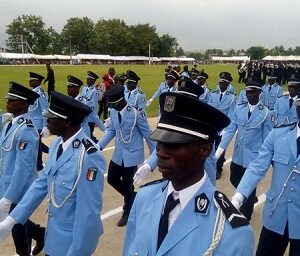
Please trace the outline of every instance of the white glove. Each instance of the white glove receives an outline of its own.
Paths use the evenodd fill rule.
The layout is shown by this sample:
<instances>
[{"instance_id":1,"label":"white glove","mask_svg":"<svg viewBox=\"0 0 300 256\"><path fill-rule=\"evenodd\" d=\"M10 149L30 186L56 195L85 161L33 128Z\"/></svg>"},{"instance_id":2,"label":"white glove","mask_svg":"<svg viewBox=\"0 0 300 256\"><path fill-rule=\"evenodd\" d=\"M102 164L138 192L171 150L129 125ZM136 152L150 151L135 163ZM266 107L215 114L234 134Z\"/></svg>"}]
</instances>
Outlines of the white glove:
<instances>
[{"instance_id":1,"label":"white glove","mask_svg":"<svg viewBox=\"0 0 300 256\"><path fill-rule=\"evenodd\" d=\"M4 221L0 222L0 244L4 243L3 242L7 237L10 233L14 225L18 223L12 218L13 217L8 216L7 217Z\"/></svg>"},{"instance_id":2,"label":"white glove","mask_svg":"<svg viewBox=\"0 0 300 256\"><path fill-rule=\"evenodd\" d=\"M110 117L104 120L104 125L107 129L110 125L111 121Z\"/></svg>"},{"instance_id":3,"label":"white glove","mask_svg":"<svg viewBox=\"0 0 300 256\"><path fill-rule=\"evenodd\" d=\"M0 199L0 221L2 221L8 216L12 202L9 200L5 198L1 198L3 199Z\"/></svg>"},{"instance_id":4,"label":"white glove","mask_svg":"<svg viewBox=\"0 0 300 256\"><path fill-rule=\"evenodd\" d=\"M146 107L149 107L151 104L153 100L154 99L149 99L146 104Z\"/></svg>"},{"instance_id":5,"label":"white glove","mask_svg":"<svg viewBox=\"0 0 300 256\"><path fill-rule=\"evenodd\" d=\"M240 193L238 192L236 193L235 193L231 199L231 202L235 207L236 208L239 210L242 205L244 200L244 196Z\"/></svg>"},{"instance_id":6,"label":"white glove","mask_svg":"<svg viewBox=\"0 0 300 256\"><path fill-rule=\"evenodd\" d=\"M145 177L147 176L147 174L151 172L151 168L149 164L145 163L144 164L140 166L138 170L136 172L133 178L133 180L135 185L140 185Z\"/></svg>"},{"instance_id":7,"label":"white glove","mask_svg":"<svg viewBox=\"0 0 300 256\"><path fill-rule=\"evenodd\" d=\"M218 160L225 150L223 148L219 147L218 147L215 153L215 159Z\"/></svg>"},{"instance_id":8,"label":"white glove","mask_svg":"<svg viewBox=\"0 0 300 256\"><path fill-rule=\"evenodd\" d=\"M41 131L40 135L46 139L47 138L50 136L50 132L48 128L47 127L43 127L42 131Z\"/></svg>"},{"instance_id":9,"label":"white glove","mask_svg":"<svg viewBox=\"0 0 300 256\"><path fill-rule=\"evenodd\" d=\"M4 123L9 120L13 117L13 114L9 113L6 113L2 114L2 123Z\"/></svg>"}]
</instances>

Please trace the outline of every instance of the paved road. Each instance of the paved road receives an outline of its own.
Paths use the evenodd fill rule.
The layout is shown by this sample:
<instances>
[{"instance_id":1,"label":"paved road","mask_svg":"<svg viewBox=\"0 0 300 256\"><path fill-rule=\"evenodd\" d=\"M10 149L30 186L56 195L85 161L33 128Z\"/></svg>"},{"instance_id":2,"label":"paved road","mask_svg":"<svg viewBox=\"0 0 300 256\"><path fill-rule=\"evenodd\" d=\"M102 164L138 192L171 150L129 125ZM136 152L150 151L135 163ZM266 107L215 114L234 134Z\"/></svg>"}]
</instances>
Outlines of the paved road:
<instances>
[{"instance_id":1,"label":"paved road","mask_svg":"<svg viewBox=\"0 0 300 256\"><path fill-rule=\"evenodd\" d=\"M123 202L121 196L117 193L105 182L103 198L103 205L102 216L104 227L104 234L101 239L97 249L94 255L99 256L115 256L120 255L124 237L125 228L120 228L115 226L121 215L122 209L121 207ZM251 223L254 229L257 242L261 228L261 222L262 208L264 200L264 193L268 187L271 176L269 172L263 182L257 187L257 194L259 198L259 202L255 205L255 210L252 217ZM232 150L232 146L231 144L226 153L227 162L225 162L223 174L222 178L217 181L217 188L227 194L228 198L232 196L234 192L234 189L229 181L229 168ZM31 219L45 226L47 222L47 216L46 212L48 201L44 200L40 207L36 210ZM0 247L0 255L11 256L15 255L14 246L10 236ZM108 164L110 160L113 150L113 143L110 143L103 152ZM151 173L145 182L161 178L160 174L157 170L153 173ZM156 123L156 118L149 118L150 124L154 129ZM44 141L47 145L52 141L53 137ZM98 138L101 136L101 132L97 129L96 134ZM146 150L145 156L148 157L148 151Z\"/></svg>"}]
</instances>

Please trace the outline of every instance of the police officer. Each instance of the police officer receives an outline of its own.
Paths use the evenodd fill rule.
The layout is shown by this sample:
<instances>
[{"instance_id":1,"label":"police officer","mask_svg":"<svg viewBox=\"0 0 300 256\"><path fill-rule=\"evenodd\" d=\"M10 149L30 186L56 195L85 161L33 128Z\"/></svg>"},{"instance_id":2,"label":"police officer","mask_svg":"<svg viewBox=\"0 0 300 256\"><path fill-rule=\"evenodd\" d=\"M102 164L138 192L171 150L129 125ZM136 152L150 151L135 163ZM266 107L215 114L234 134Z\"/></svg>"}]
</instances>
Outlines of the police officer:
<instances>
[{"instance_id":1,"label":"police officer","mask_svg":"<svg viewBox=\"0 0 300 256\"><path fill-rule=\"evenodd\" d=\"M166 80L162 82L161 83L158 89L153 95L147 102L146 106L149 107L153 100L154 100L158 97L164 92L170 91L171 92L176 92L177 90L176 83L179 79L180 76L179 75L176 71L172 70L170 70L165 74Z\"/></svg>"},{"instance_id":2,"label":"police officer","mask_svg":"<svg viewBox=\"0 0 300 256\"><path fill-rule=\"evenodd\" d=\"M263 104L267 106L270 110L273 110L278 97L282 96L283 92L283 90L281 86L276 83L276 81L277 77L273 75L269 75L268 78L268 83L263 86L261 90L262 90L261 100Z\"/></svg>"},{"instance_id":3,"label":"police officer","mask_svg":"<svg viewBox=\"0 0 300 256\"><path fill-rule=\"evenodd\" d=\"M86 85L82 87L81 94L80 96L84 98L86 101L86 105L92 109L92 111L96 113L96 115L97 115L96 111L98 103L99 97L99 92L97 89L95 84L97 79L100 77L91 71L87 71L87 76ZM94 141L98 140L93 135L95 124L93 118L89 117L88 118L88 124L90 128L91 139L92 137L93 141Z\"/></svg>"},{"instance_id":4,"label":"police officer","mask_svg":"<svg viewBox=\"0 0 300 256\"><path fill-rule=\"evenodd\" d=\"M229 81L229 83L227 91L231 92L231 93L235 94L235 88L231 83L233 80L231 73L227 72L224 71L224 72L219 73L219 81L222 80L223 80L224 83L224 79ZM216 87L216 91L220 90L220 86L219 82Z\"/></svg>"},{"instance_id":5,"label":"police officer","mask_svg":"<svg viewBox=\"0 0 300 256\"><path fill-rule=\"evenodd\" d=\"M235 109L236 97L234 93L230 90L230 83L232 80L230 73L226 72L222 72L219 76L219 86L218 84L219 89L211 93L208 104L216 108L221 111L225 114L230 118L232 117L234 109ZM226 160L225 157L225 151L224 151L217 161L217 170L216 177L218 180L221 176L223 169L223 165ZM217 137L215 142L216 142L215 148L216 147L217 148L222 138L221 132Z\"/></svg>"},{"instance_id":6,"label":"police officer","mask_svg":"<svg viewBox=\"0 0 300 256\"><path fill-rule=\"evenodd\" d=\"M297 76L292 76L288 81L287 87L288 89L288 95L284 95L279 97L274 106L274 123L278 126L295 122L298 120L295 106L293 103L297 100L299 92L300 92L300 80Z\"/></svg>"},{"instance_id":7,"label":"police officer","mask_svg":"<svg viewBox=\"0 0 300 256\"><path fill-rule=\"evenodd\" d=\"M214 139L218 132L228 125L230 121L228 117L221 112L195 98L179 93L166 92L160 96L160 103L162 114L155 131L151 134L150 138L158 142L156 147L158 159L158 167L164 179L150 183L142 188L137 194L129 217L123 249L123 256L134 255L162 256L169 255L175 256L188 255L192 256L201 255L239 255L248 256L253 255L254 237L253 232L247 221L234 207L223 193L216 191L204 171L204 163L213 148Z\"/></svg>"},{"instance_id":8,"label":"police officer","mask_svg":"<svg viewBox=\"0 0 300 256\"><path fill-rule=\"evenodd\" d=\"M43 116L43 112L47 111L48 105L48 97L47 95L41 87L41 84L44 78L44 77L38 74L33 72L29 72L29 84L33 89L33 91L39 94L39 96L36 100L32 106L31 104L28 111L32 120L40 135L46 138L49 136L49 132L46 127L46 120ZM41 138L40 136L39 150L38 153L37 167L38 171L42 170L43 168L42 155L42 151L46 153L48 153L48 147L42 143Z\"/></svg>"},{"instance_id":9,"label":"police officer","mask_svg":"<svg viewBox=\"0 0 300 256\"><path fill-rule=\"evenodd\" d=\"M124 93L125 99L128 103L130 105L138 110L144 110L146 106L146 98L143 92L141 90L139 85L138 87L138 82L140 79L140 77L134 72L130 70L128 70L127 73L126 78L127 76L126 85L127 85L126 88L127 88Z\"/></svg>"},{"instance_id":10,"label":"police officer","mask_svg":"<svg viewBox=\"0 0 300 256\"><path fill-rule=\"evenodd\" d=\"M47 74L46 80L45 78L43 85L44 84L47 82L48 82L48 93L49 97L51 96L51 92L55 90L55 79L54 72L50 65L50 62L49 62L47 64L46 62Z\"/></svg>"},{"instance_id":11,"label":"police officer","mask_svg":"<svg viewBox=\"0 0 300 256\"><path fill-rule=\"evenodd\" d=\"M272 178L269 189L266 193L266 199L263 212L263 226L261 232L256 254L258 256L272 255L277 256L283 256L289 243L290 247L289 256L299 255L300 249L300 232L299 228L300 208L299 204L300 188L299 180L300 176L300 159L299 155L300 151L300 130L299 126L300 110L300 99L298 98L295 102L298 118L298 122L284 125L274 128L269 134L259 151L258 157L249 165L241 181L237 188L237 193L232 197L232 202L238 207L248 198L251 192L263 178L272 163Z\"/></svg>"},{"instance_id":12,"label":"police officer","mask_svg":"<svg viewBox=\"0 0 300 256\"><path fill-rule=\"evenodd\" d=\"M13 119L4 126L1 136L1 154L0 189L0 220L3 221L7 216L9 212L17 206L32 183L37 177L36 166L39 143L39 134L30 117L28 110L29 105L35 104L39 94L21 85L14 82L10 82L11 87L6 97L7 101L7 111L13 114ZM28 220L28 221L15 225L12 230L12 234L17 254L23 256L29 256L31 253L31 239L34 238L37 242L36 246L33 251L33 255L36 255L43 249L45 229Z\"/></svg>"},{"instance_id":13,"label":"police officer","mask_svg":"<svg viewBox=\"0 0 300 256\"><path fill-rule=\"evenodd\" d=\"M79 79L71 75L70 74L67 78L67 94L73 98L81 102L86 105L87 105L87 101L84 97L80 96L80 88L83 84L83 82ZM92 111L84 120L82 123L82 126L88 137L91 137L90 130L90 128L88 124L88 120L93 120L95 124L101 131L105 131L106 129L104 125L100 119L99 118L95 111Z\"/></svg>"},{"instance_id":14,"label":"police officer","mask_svg":"<svg viewBox=\"0 0 300 256\"><path fill-rule=\"evenodd\" d=\"M197 77L196 83L203 88L204 92L199 96L199 99L204 102L207 103L209 102L210 94L210 90L207 85L208 74L203 71L202 72L201 71Z\"/></svg>"},{"instance_id":15,"label":"police officer","mask_svg":"<svg viewBox=\"0 0 300 256\"><path fill-rule=\"evenodd\" d=\"M4 239L9 229L16 223L24 223L48 194L49 198L48 215L48 221L45 242L45 254L51 256L63 256L70 255L75 256L92 255L96 248L100 237L103 231L100 215L102 204L102 197L104 178L103 176L106 168L104 157L95 144L89 139L81 128L81 124L85 117L91 112L90 108L74 99L53 91L49 109L45 115L48 119L47 124L51 134L59 136L53 142L50 147L48 160L44 169L39 178L34 181L22 200L4 221L0 223L0 240Z\"/></svg>"},{"instance_id":16,"label":"police officer","mask_svg":"<svg viewBox=\"0 0 300 256\"><path fill-rule=\"evenodd\" d=\"M108 183L120 193L124 198L123 215L116 225L121 226L126 225L129 214L134 198L133 177L138 165L144 161L144 149L143 138L146 140L150 153L155 149L155 143L148 138L151 132L147 119L147 117L144 111L140 111L128 104L124 98L124 87L119 86L109 89L105 94L105 95L111 108L111 116L110 114L111 123L109 127L106 131L103 137L99 140L98 144L102 150L115 136L115 149L109 165L107 179Z\"/></svg>"},{"instance_id":17,"label":"police officer","mask_svg":"<svg viewBox=\"0 0 300 256\"><path fill-rule=\"evenodd\" d=\"M230 125L224 129L224 132L218 148L216 151L216 158L217 160L227 147L237 131L236 137L230 170L230 178L231 184L235 187L237 187L246 169L249 165L257 156L260 148L264 140L267 136L272 127L269 109L260 102L261 84L253 80L249 80L246 85L246 95L248 99L248 102L242 103L237 105L232 116ZM249 197L241 209L241 213L245 215L248 220L250 221L253 210L256 191L254 190Z\"/></svg>"}]
</instances>

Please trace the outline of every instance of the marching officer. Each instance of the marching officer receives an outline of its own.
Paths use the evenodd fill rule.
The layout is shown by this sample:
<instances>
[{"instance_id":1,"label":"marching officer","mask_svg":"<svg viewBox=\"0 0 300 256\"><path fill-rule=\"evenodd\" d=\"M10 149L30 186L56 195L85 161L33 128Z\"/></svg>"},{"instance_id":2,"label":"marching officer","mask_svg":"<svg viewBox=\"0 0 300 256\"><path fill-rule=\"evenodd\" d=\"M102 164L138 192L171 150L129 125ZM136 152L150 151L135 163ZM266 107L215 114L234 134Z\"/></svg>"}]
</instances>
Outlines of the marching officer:
<instances>
[{"instance_id":1,"label":"marching officer","mask_svg":"<svg viewBox=\"0 0 300 256\"><path fill-rule=\"evenodd\" d=\"M224 78L225 76L225 80L229 81L229 83L227 91L231 92L231 93L235 94L235 88L231 83L233 80L231 73L227 72L221 72L219 75L219 81L222 80L223 80L224 83ZM220 85L219 83L216 87L216 91L220 90Z\"/></svg>"},{"instance_id":2,"label":"marching officer","mask_svg":"<svg viewBox=\"0 0 300 256\"><path fill-rule=\"evenodd\" d=\"M300 99L298 98L295 102L298 118L298 122L275 127L269 134L259 151L258 157L249 165L241 181L237 188L237 193L233 196L232 201L239 208L256 186L262 180L272 164L272 178L269 189L266 193L266 199L263 212L263 225L260 236L256 254L258 256L272 255L277 256L284 256L288 243L290 248L289 255L293 256L299 255L300 249L300 232L299 228L300 208L299 204L300 188L299 180L300 178L300 130L299 126L300 112Z\"/></svg>"},{"instance_id":3,"label":"marching officer","mask_svg":"<svg viewBox=\"0 0 300 256\"><path fill-rule=\"evenodd\" d=\"M123 249L123 256L133 255L164 256L168 255L177 256L187 255L191 256L202 255L222 255L226 256L238 255L253 256L254 238L253 232L247 220L234 207L223 193L216 191L204 171L204 163L213 148L214 139L218 132L228 125L230 121L228 117L221 112L193 97L179 93L165 92L160 97L160 104L162 115L155 130L149 138L158 142L156 147L159 169L164 179L152 182L144 186L137 194L129 217Z\"/></svg>"},{"instance_id":4,"label":"marching officer","mask_svg":"<svg viewBox=\"0 0 300 256\"><path fill-rule=\"evenodd\" d=\"M109 165L107 179L108 183L120 193L124 198L123 214L117 225L121 227L127 224L129 214L134 198L133 176L137 169L137 165L141 164L144 160L144 149L143 138L146 140L150 153L155 149L155 143L148 138L151 132L147 118L147 117L144 111L140 111L128 104L124 98L124 87L119 86L109 89L105 94L112 112L110 116L111 122L109 127L105 132L104 136L98 142L100 149L104 149L107 144L115 137L115 149Z\"/></svg>"},{"instance_id":5,"label":"marching officer","mask_svg":"<svg viewBox=\"0 0 300 256\"><path fill-rule=\"evenodd\" d=\"M42 135L45 138L49 136L49 132L46 127L46 120L43 116L43 113L47 111L48 107L48 96L41 87L41 84L44 78L44 77L38 74L33 72L29 72L29 84L33 89L33 91L39 94L39 96L36 100L32 106L31 104L28 111L31 118L40 135L40 139L37 164L37 170L39 171L43 169L42 155L42 151L43 151L48 154L48 147L42 143L41 139Z\"/></svg>"},{"instance_id":6,"label":"marching officer","mask_svg":"<svg viewBox=\"0 0 300 256\"><path fill-rule=\"evenodd\" d=\"M199 97L200 100L206 103L210 102L209 101L210 95L210 91L207 85L207 80L209 76L203 71L201 72L200 72L198 76L196 81L198 85L202 87L204 91Z\"/></svg>"},{"instance_id":7,"label":"marching officer","mask_svg":"<svg viewBox=\"0 0 300 256\"><path fill-rule=\"evenodd\" d=\"M97 115L96 111L98 103L99 97L99 92L95 84L97 79L99 78L98 75L97 75L91 71L87 71L87 81L86 79L87 85L83 86L82 91L81 89L81 94L80 96L84 98L86 101L86 105L92 109L92 111L96 113L96 115ZM92 138L95 142L96 140L96 139L93 134L94 130L95 124L94 120L90 117L88 119L88 124L90 128L91 139Z\"/></svg>"},{"instance_id":8,"label":"marching officer","mask_svg":"<svg viewBox=\"0 0 300 256\"><path fill-rule=\"evenodd\" d=\"M268 83L263 86L261 90L262 90L261 100L263 104L269 108L270 110L274 110L274 106L279 97L282 96L283 92L283 90L281 86L276 83L277 76L271 75L269 76L268 77Z\"/></svg>"},{"instance_id":9,"label":"marching officer","mask_svg":"<svg viewBox=\"0 0 300 256\"><path fill-rule=\"evenodd\" d=\"M162 82L161 83L158 89L148 101L147 100L146 106L149 107L153 100L154 100L158 97L164 92L168 92L168 91L172 92L176 92L177 90L176 83L179 79L180 77L178 73L174 70L170 70L165 74L166 80Z\"/></svg>"},{"instance_id":10,"label":"marching officer","mask_svg":"<svg viewBox=\"0 0 300 256\"><path fill-rule=\"evenodd\" d=\"M104 180L104 174L106 167L104 157L96 145L86 135L81 126L82 121L92 111L89 107L70 97L53 91L51 98L49 110L44 116L48 118L47 125L51 133L58 136L51 145L49 151L49 157L45 167L39 178L35 180L19 204L4 221L0 223L0 241L3 241L7 234L14 224L19 223L24 223L44 199L47 195L49 196L48 217L48 221L45 242L45 253L49 256L75 256L92 255L96 248L103 230L102 224L100 216L102 205L102 196Z\"/></svg>"},{"instance_id":11,"label":"marching officer","mask_svg":"<svg viewBox=\"0 0 300 256\"><path fill-rule=\"evenodd\" d=\"M70 74L67 78L67 94L73 98L81 102L86 105L87 105L87 101L84 97L80 96L80 88L83 84L83 82L79 79L71 75ZM95 124L100 130L104 132L106 129L104 125L100 119L99 118L95 111L92 111L84 120L82 123L82 126L88 137L91 137L90 130L88 123L89 120L93 120Z\"/></svg>"},{"instance_id":12,"label":"marching officer","mask_svg":"<svg viewBox=\"0 0 300 256\"><path fill-rule=\"evenodd\" d=\"M143 92L141 90L139 85L138 87L138 82L140 79L140 77L134 72L130 70L128 70L127 73L126 78L127 76L127 84L126 88L127 88L124 93L125 99L128 103L130 105L138 110L144 110L146 106L146 98Z\"/></svg>"},{"instance_id":13,"label":"marching officer","mask_svg":"<svg viewBox=\"0 0 300 256\"><path fill-rule=\"evenodd\" d=\"M280 96L276 102L274 106L274 123L278 126L291 123L296 122L298 121L296 109L295 105L293 104L298 98L298 97L300 90L300 79L294 76L289 79L288 78L288 82L287 86L289 94L287 95Z\"/></svg>"},{"instance_id":14,"label":"marching officer","mask_svg":"<svg viewBox=\"0 0 300 256\"><path fill-rule=\"evenodd\" d=\"M236 98L235 94L231 91L230 90L230 83L232 79L231 75L227 72L222 72L219 77L219 86L218 84L219 89L211 93L210 98L208 104L216 108L221 111L225 114L230 118L232 117L236 104ZM217 161L217 170L216 177L218 180L221 176L223 169L223 165L226 160L225 157L225 151L224 151ZM222 138L222 131L217 137L215 141L216 145L214 146L217 148Z\"/></svg>"},{"instance_id":15,"label":"marching officer","mask_svg":"<svg viewBox=\"0 0 300 256\"><path fill-rule=\"evenodd\" d=\"M260 102L261 84L256 81L249 80L246 85L246 95L248 99L248 102L242 103L237 105L232 116L230 125L224 129L223 136L216 152L216 159L218 159L227 147L237 131L236 137L230 170L230 178L231 184L235 187L237 187L246 169L249 165L257 156L260 148L264 140L272 128L272 124L270 120L270 110ZM255 189L241 208L241 212L245 215L248 220L250 220L253 211L256 192Z\"/></svg>"},{"instance_id":16,"label":"marching officer","mask_svg":"<svg viewBox=\"0 0 300 256\"><path fill-rule=\"evenodd\" d=\"M31 120L31 116L28 112L29 105L35 104L36 100L39 98L39 94L21 85L14 82L10 82L11 87L6 97L7 101L7 111L13 115L13 119L4 126L1 136L1 146L0 197L0 221L3 221L7 216L9 212L17 206L32 183L37 177L36 167L39 142L39 133ZM45 229L28 220L16 225L12 229L12 234L17 254L21 256L27 256L31 255L31 243L32 237L37 242L32 254L37 255L43 249Z\"/></svg>"}]
</instances>

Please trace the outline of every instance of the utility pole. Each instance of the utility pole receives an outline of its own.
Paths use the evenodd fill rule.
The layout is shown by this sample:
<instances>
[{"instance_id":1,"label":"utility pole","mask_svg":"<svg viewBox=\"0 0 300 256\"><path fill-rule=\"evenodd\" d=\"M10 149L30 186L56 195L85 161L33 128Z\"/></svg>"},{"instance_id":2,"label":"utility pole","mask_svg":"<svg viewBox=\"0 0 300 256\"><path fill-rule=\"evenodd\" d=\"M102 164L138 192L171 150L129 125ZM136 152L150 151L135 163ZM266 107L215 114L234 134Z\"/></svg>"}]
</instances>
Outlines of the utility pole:
<instances>
[{"instance_id":1,"label":"utility pole","mask_svg":"<svg viewBox=\"0 0 300 256\"><path fill-rule=\"evenodd\" d=\"M148 64L151 65L151 45L149 42L149 50L148 48L149 54L149 59Z\"/></svg>"},{"instance_id":2,"label":"utility pole","mask_svg":"<svg viewBox=\"0 0 300 256\"><path fill-rule=\"evenodd\" d=\"M25 64L24 55L24 50L23 39L23 35L22 34L20 35L21 43L22 56L22 60L23 64Z\"/></svg>"},{"instance_id":3,"label":"utility pole","mask_svg":"<svg viewBox=\"0 0 300 256\"><path fill-rule=\"evenodd\" d=\"M72 50L71 39L71 37L69 41L70 55L70 64L72 64Z\"/></svg>"}]
</instances>

